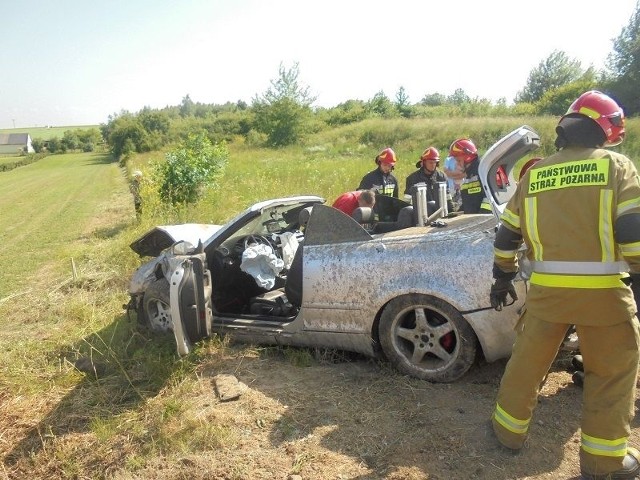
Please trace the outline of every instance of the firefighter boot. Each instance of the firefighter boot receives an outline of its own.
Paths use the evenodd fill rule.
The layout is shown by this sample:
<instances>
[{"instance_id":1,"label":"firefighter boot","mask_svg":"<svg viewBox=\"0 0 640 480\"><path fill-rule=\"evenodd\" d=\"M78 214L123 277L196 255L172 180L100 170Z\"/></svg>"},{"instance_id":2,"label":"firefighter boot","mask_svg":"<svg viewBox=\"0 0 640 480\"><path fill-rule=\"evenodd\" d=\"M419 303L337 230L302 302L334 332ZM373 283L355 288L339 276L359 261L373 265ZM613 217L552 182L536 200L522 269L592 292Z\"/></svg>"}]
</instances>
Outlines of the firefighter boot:
<instances>
[{"instance_id":1,"label":"firefighter boot","mask_svg":"<svg viewBox=\"0 0 640 480\"><path fill-rule=\"evenodd\" d=\"M474 441L478 442L492 451L500 454L504 454L512 456L518 455L522 450L511 448L501 443L496 434L491 420L488 420L479 426L473 434Z\"/></svg>"},{"instance_id":2,"label":"firefighter boot","mask_svg":"<svg viewBox=\"0 0 640 480\"><path fill-rule=\"evenodd\" d=\"M630 480L637 479L640 474L640 452L633 448L628 448L627 453L623 460L623 467L618 470L604 474L591 474L581 471L582 479L585 480Z\"/></svg>"}]
</instances>

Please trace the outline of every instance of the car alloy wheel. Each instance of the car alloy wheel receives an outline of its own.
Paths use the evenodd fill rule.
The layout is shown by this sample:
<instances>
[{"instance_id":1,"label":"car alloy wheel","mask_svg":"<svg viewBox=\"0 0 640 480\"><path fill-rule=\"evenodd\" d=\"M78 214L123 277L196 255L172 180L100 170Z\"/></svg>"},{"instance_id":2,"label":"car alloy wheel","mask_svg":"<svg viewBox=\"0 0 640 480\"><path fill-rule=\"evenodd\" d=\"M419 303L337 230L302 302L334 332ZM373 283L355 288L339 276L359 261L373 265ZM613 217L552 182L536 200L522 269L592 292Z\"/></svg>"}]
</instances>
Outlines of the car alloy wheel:
<instances>
[{"instance_id":1,"label":"car alloy wheel","mask_svg":"<svg viewBox=\"0 0 640 480\"><path fill-rule=\"evenodd\" d=\"M428 295L418 294L410 294L391 300L382 313L379 326L379 337L383 352L387 358L400 372L425 380L436 382L452 382L463 376L475 361L477 349L477 338L471 327L456 309L440 299Z\"/></svg>"}]
</instances>

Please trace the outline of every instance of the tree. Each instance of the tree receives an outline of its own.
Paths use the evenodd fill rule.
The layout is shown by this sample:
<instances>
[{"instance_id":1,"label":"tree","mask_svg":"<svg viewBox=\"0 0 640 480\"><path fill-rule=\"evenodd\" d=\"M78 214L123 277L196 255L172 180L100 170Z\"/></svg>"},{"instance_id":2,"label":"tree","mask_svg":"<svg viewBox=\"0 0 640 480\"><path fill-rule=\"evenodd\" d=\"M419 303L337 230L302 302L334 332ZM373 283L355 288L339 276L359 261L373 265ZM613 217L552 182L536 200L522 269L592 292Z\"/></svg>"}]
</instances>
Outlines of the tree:
<instances>
[{"instance_id":1,"label":"tree","mask_svg":"<svg viewBox=\"0 0 640 480\"><path fill-rule=\"evenodd\" d=\"M364 102L361 100L348 100L327 111L327 125L334 126L353 123L363 120L367 117L367 113Z\"/></svg>"},{"instance_id":2,"label":"tree","mask_svg":"<svg viewBox=\"0 0 640 480\"><path fill-rule=\"evenodd\" d=\"M46 141L46 149L51 153L58 153L62 152L63 153L66 151L63 146L60 138L56 137L53 137Z\"/></svg>"},{"instance_id":3,"label":"tree","mask_svg":"<svg viewBox=\"0 0 640 480\"><path fill-rule=\"evenodd\" d=\"M192 116L194 113L195 105L188 93L182 100L179 111L180 112L180 116L185 117Z\"/></svg>"},{"instance_id":4,"label":"tree","mask_svg":"<svg viewBox=\"0 0 640 480\"><path fill-rule=\"evenodd\" d=\"M394 105L385 94L383 91L380 91L375 94L373 98L367 102L366 107L367 111L376 116L388 118L395 116L396 109Z\"/></svg>"},{"instance_id":5,"label":"tree","mask_svg":"<svg viewBox=\"0 0 640 480\"><path fill-rule=\"evenodd\" d=\"M462 88L457 88L452 95L447 98L447 102L451 104L460 106L460 105L468 103L472 100L471 99Z\"/></svg>"},{"instance_id":6,"label":"tree","mask_svg":"<svg viewBox=\"0 0 640 480\"><path fill-rule=\"evenodd\" d=\"M110 147L113 154L117 159L126 158L129 153L148 151L147 144L147 138L148 134L139 119L130 113L125 112L118 117L110 117L109 125L101 127L103 134L108 134L106 140Z\"/></svg>"},{"instance_id":7,"label":"tree","mask_svg":"<svg viewBox=\"0 0 640 480\"><path fill-rule=\"evenodd\" d=\"M32 146L35 152L38 153L44 151L45 144L44 140L38 138L34 138L32 141Z\"/></svg>"},{"instance_id":8,"label":"tree","mask_svg":"<svg viewBox=\"0 0 640 480\"><path fill-rule=\"evenodd\" d=\"M623 107L627 115L640 114L640 93L637 87L640 80L640 2L638 2L635 11L632 15L627 26L623 28L619 36L614 40L613 51L607 58L608 78L606 85L616 99Z\"/></svg>"},{"instance_id":9,"label":"tree","mask_svg":"<svg viewBox=\"0 0 640 480\"><path fill-rule=\"evenodd\" d=\"M270 81L271 85L261 96L254 97L252 106L255 114L254 126L257 131L266 134L268 144L273 147L290 145L299 141L309 129L312 114L311 107L316 98L310 94L309 87L301 85L298 80L299 74L298 62L289 69L285 68L281 62L279 67L278 78Z\"/></svg>"},{"instance_id":10,"label":"tree","mask_svg":"<svg viewBox=\"0 0 640 480\"><path fill-rule=\"evenodd\" d=\"M438 93L426 94L420 101L420 104L426 106L438 106L442 105L446 103L446 97L442 94Z\"/></svg>"},{"instance_id":11,"label":"tree","mask_svg":"<svg viewBox=\"0 0 640 480\"><path fill-rule=\"evenodd\" d=\"M76 150L80 148L81 144L76 131L71 130L64 131L61 143L64 147L65 151L69 150L71 151Z\"/></svg>"},{"instance_id":12,"label":"tree","mask_svg":"<svg viewBox=\"0 0 640 480\"><path fill-rule=\"evenodd\" d=\"M166 154L166 161L154 165L154 175L157 179L160 196L163 201L174 205L182 203L195 203L200 197L204 189L213 185L224 170L228 157L228 151L225 144L212 144L203 132L196 135L190 134L187 139L179 144L177 148Z\"/></svg>"},{"instance_id":13,"label":"tree","mask_svg":"<svg viewBox=\"0 0 640 480\"><path fill-rule=\"evenodd\" d=\"M581 78L585 72L582 70L580 61L574 59L570 59L565 52L561 51L555 50L535 68L530 73L526 85L522 91L518 92L515 99L516 103L526 102L533 103L541 99L545 92L568 84Z\"/></svg>"},{"instance_id":14,"label":"tree","mask_svg":"<svg viewBox=\"0 0 640 480\"><path fill-rule=\"evenodd\" d=\"M544 93L541 99L536 103L537 113L559 116L564 114L571 103L583 93L596 88L594 81L587 79L582 79L550 90Z\"/></svg>"},{"instance_id":15,"label":"tree","mask_svg":"<svg viewBox=\"0 0 640 480\"><path fill-rule=\"evenodd\" d=\"M411 116L412 109L409 100L409 98L403 86L401 86L396 94L396 98L395 105L400 114L404 117L408 117Z\"/></svg>"},{"instance_id":16,"label":"tree","mask_svg":"<svg viewBox=\"0 0 640 480\"><path fill-rule=\"evenodd\" d=\"M86 152L94 151L96 146L100 144L103 140L99 130L96 128L92 128L90 129L77 129L76 131L83 151Z\"/></svg>"},{"instance_id":17,"label":"tree","mask_svg":"<svg viewBox=\"0 0 640 480\"><path fill-rule=\"evenodd\" d=\"M138 117L146 131L150 133L155 132L165 135L169 132L170 124L170 120L167 114L162 112L145 107L139 114Z\"/></svg>"}]
</instances>

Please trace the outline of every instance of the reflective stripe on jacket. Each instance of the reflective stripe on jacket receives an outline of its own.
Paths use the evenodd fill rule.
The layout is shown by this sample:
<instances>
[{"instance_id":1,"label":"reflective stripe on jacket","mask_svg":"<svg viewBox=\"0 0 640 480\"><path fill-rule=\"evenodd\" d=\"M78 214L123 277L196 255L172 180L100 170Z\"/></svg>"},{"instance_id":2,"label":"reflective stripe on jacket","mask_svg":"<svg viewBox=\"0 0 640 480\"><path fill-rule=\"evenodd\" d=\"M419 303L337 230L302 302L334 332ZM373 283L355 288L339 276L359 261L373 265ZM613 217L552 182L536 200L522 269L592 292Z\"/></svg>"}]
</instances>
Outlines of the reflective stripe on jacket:
<instances>
[{"instance_id":1,"label":"reflective stripe on jacket","mask_svg":"<svg viewBox=\"0 0 640 480\"><path fill-rule=\"evenodd\" d=\"M370 172L363 177L357 189L358 190L370 189L376 191L377 193L398 198L399 192L398 182L395 176L391 173L383 174L381 170L378 168Z\"/></svg>"},{"instance_id":2,"label":"reflective stripe on jacket","mask_svg":"<svg viewBox=\"0 0 640 480\"><path fill-rule=\"evenodd\" d=\"M477 175L464 179L460 187L463 213L491 213L491 207L483 192L482 185Z\"/></svg>"}]
</instances>

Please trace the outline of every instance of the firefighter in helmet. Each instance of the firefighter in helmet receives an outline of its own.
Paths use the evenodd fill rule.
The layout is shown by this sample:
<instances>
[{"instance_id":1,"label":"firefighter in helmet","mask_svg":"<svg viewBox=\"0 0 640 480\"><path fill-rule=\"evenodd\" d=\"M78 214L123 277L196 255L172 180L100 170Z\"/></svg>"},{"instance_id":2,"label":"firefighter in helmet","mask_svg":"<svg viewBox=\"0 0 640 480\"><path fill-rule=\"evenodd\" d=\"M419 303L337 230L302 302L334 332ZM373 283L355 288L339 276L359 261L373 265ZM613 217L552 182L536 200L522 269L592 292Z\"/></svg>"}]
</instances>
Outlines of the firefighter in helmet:
<instances>
[{"instance_id":1,"label":"firefighter in helmet","mask_svg":"<svg viewBox=\"0 0 640 480\"><path fill-rule=\"evenodd\" d=\"M426 183L426 197L427 201L435 201L436 209L440 208L439 199L439 183L443 183L447 185L447 179L444 173L437 169L439 165L440 161L439 151L434 147L428 147L422 154L416 165L417 170L406 177L406 187L404 192L405 196L411 197L413 186L419 183ZM449 212L453 212L453 204L450 192L447 187L447 208Z\"/></svg>"},{"instance_id":2,"label":"firefighter in helmet","mask_svg":"<svg viewBox=\"0 0 640 480\"><path fill-rule=\"evenodd\" d=\"M636 167L626 156L606 149L622 142L625 132L623 110L611 97L592 89L573 102L556 127L556 153L540 161L525 173L501 217L502 222L495 237L493 275L495 279L490 295L491 305L500 311L509 296L516 296L512 281L518 269L516 252L523 241L527 246L526 254L532 269L525 310L516 327L517 337L500 385L492 421L494 434L503 446L517 451L524 445L541 384L570 326L574 324L580 343L585 375L581 424L580 467L584 479L630 479L640 475L640 457L637 450L629 446L630 422L633 416L639 356L639 328L635 315L640 294L640 186Z\"/></svg>"},{"instance_id":3,"label":"firefighter in helmet","mask_svg":"<svg viewBox=\"0 0 640 480\"><path fill-rule=\"evenodd\" d=\"M385 148L374 159L377 165L376 169L368 173L363 177L357 190L373 190L377 193L398 198L399 194L398 181L392 172L397 161L396 153L390 148Z\"/></svg>"},{"instance_id":4,"label":"firefighter in helmet","mask_svg":"<svg viewBox=\"0 0 640 480\"><path fill-rule=\"evenodd\" d=\"M464 178L460 188L462 204L462 210L466 213L491 213L491 208L485 196L479 177L478 170L479 162L478 151L475 145L470 139L464 138L459 138L452 143L449 150L449 155L455 158L457 162L461 163L464 168Z\"/></svg>"}]
</instances>

